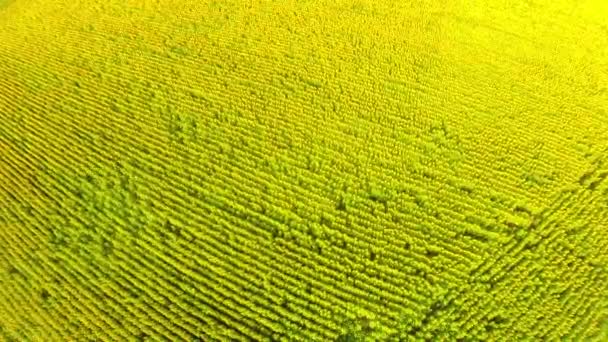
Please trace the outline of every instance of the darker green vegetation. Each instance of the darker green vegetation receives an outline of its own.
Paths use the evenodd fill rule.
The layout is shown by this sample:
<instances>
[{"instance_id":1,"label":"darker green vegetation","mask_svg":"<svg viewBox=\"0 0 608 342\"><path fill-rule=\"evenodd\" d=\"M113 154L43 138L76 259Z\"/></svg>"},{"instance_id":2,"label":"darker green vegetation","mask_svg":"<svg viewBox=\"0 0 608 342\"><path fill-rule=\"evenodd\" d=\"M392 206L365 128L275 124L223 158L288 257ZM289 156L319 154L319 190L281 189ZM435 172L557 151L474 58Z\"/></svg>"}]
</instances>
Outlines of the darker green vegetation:
<instances>
[{"instance_id":1,"label":"darker green vegetation","mask_svg":"<svg viewBox=\"0 0 608 342\"><path fill-rule=\"evenodd\" d=\"M178 113L172 110L170 110L168 114L169 116L168 127L169 137L171 141L176 142L180 144L184 144L187 142L196 142L198 138L199 133L199 129L197 121L194 114L190 114Z\"/></svg>"}]
</instances>

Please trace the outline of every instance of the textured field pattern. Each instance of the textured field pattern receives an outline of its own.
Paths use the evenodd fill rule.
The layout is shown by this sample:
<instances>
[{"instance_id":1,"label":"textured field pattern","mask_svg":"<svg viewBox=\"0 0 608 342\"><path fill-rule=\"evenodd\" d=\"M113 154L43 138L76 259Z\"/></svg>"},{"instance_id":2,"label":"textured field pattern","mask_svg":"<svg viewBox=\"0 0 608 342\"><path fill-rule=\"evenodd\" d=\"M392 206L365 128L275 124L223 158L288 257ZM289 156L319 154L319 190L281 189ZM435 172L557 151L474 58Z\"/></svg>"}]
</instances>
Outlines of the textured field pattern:
<instances>
[{"instance_id":1,"label":"textured field pattern","mask_svg":"<svg viewBox=\"0 0 608 342\"><path fill-rule=\"evenodd\" d=\"M608 1L472 1L271 0L0 0L0 341L423 341L608 340Z\"/></svg>"}]
</instances>

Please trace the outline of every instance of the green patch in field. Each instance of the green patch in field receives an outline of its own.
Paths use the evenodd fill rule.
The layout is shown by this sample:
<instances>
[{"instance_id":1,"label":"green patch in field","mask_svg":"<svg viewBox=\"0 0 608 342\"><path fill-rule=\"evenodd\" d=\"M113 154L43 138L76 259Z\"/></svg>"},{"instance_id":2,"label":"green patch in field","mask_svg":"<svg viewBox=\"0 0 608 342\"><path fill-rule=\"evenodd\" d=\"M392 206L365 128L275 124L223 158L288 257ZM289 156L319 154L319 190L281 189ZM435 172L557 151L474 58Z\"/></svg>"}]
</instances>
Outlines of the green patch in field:
<instances>
[{"instance_id":1,"label":"green patch in field","mask_svg":"<svg viewBox=\"0 0 608 342\"><path fill-rule=\"evenodd\" d=\"M9 6L14 0L0 0L0 10L1 10Z\"/></svg>"},{"instance_id":2,"label":"green patch in field","mask_svg":"<svg viewBox=\"0 0 608 342\"><path fill-rule=\"evenodd\" d=\"M99 258L106 258L112 255L112 251L116 243L130 236L135 238L140 231L151 224L149 211L138 190L143 185L118 163L114 169L93 169L86 174L70 175L56 173L45 177L51 183L73 184L70 199L65 201L65 208L58 208L50 212L49 219L50 247L55 253L62 254L67 253L89 263L93 262ZM67 219L64 213L65 209L76 215Z\"/></svg>"},{"instance_id":3,"label":"green patch in field","mask_svg":"<svg viewBox=\"0 0 608 342\"><path fill-rule=\"evenodd\" d=\"M171 49L171 53L176 56L186 57L187 56L191 54L190 50L186 47L180 46L173 46Z\"/></svg>"},{"instance_id":4,"label":"green patch in field","mask_svg":"<svg viewBox=\"0 0 608 342\"><path fill-rule=\"evenodd\" d=\"M203 91L195 89L190 89L189 92L190 96L196 99L205 101L210 102L209 98L208 97Z\"/></svg>"},{"instance_id":5,"label":"green patch in field","mask_svg":"<svg viewBox=\"0 0 608 342\"><path fill-rule=\"evenodd\" d=\"M188 142L194 142L198 139L199 131L198 123L195 114L191 113L181 113L172 110L169 114L168 129L170 140L181 144Z\"/></svg>"},{"instance_id":6,"label":"green patch in field","mask_svg":"<svg viewBox=\"0 0 608 342\"><path fill-rule=\"evenodd\" d=\"M337 341L344 342L362 342L379 340L380 336L386 338L380 328L379 330L379 324L374 320L367 317L359 317L355 319L346 319L343 324L343 332L337 337Z\"/></svg>"},{"instance_id":7,"label":"green patch in field","mask_svg":"<svg viewBox=\"0 0 608 342\"><path fill-rule=\"evenodd\" d=\"M308 86L313 87L318 89L322 87L323 85L321 81L314 79L304 79L304 81Z\"/></svg>"}]
</instances>

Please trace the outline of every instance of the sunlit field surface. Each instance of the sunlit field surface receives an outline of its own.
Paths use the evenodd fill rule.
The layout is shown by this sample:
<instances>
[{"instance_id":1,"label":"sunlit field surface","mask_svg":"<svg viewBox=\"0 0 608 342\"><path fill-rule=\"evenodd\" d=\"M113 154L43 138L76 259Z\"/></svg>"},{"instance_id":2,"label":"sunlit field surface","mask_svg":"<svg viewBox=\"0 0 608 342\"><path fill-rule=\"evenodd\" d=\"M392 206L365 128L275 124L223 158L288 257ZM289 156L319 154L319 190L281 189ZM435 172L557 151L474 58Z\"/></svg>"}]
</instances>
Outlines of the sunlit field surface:
<instances>
[{"instance_id":1,"label":"sunlit field surface","mask_svg":"<svg viewBox=\"0 0 608 342\"><path fill-rule=\"evenodd\" d=\"M608 341L608 1L556 1L230 0L0 0L0 341Z\"/></svg>"}]
</instances>

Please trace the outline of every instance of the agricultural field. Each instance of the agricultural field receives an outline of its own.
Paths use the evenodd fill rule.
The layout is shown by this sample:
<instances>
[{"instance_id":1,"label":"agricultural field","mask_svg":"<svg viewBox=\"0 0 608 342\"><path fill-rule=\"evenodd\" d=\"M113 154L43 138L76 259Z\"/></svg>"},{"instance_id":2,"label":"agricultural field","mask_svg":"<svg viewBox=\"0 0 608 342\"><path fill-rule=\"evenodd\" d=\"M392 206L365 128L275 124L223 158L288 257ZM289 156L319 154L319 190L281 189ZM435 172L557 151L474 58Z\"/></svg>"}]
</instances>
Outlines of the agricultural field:
<instances>
[{"instance_id":1,"label":"agricultural field","mask_svg":"<svg viewBox=\"0 0 608 342\"><path fill-rule=\"evenodd\" d=\"M0 341L608 341L608 3L603 1L326 0L0 0Z\"/></svg>"}]
</instances>

